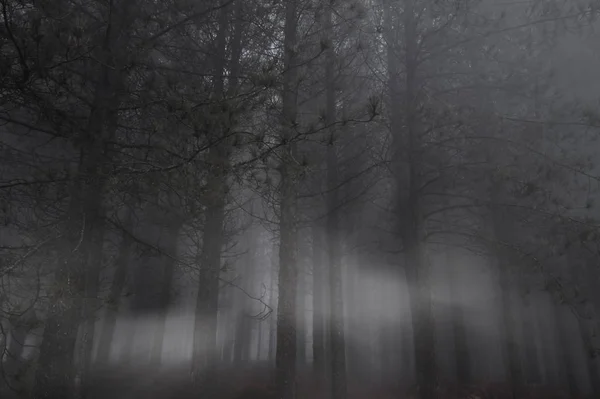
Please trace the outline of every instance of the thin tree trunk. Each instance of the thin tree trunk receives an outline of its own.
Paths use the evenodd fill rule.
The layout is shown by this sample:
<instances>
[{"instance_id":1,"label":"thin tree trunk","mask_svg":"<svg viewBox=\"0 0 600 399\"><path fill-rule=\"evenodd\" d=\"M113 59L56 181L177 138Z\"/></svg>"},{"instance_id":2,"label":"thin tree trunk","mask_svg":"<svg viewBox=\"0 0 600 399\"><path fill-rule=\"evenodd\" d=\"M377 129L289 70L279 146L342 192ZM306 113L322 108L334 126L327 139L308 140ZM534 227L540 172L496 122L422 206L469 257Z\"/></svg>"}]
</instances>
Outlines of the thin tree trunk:
<instances>
[{"instance_id":1,"label":"thin tree trunk","mask_svg":"<svg viewBox=\"0 0 600 399\"><path fill-rule=\"evenodd\" d=\"M242 280L240 283L242 290L237 290L238 299L242 306L236 329L236 334L234 356L234 363L238 364L250 362L251 358L252 329L254 320L252 318L253 312L249 299L245 293L251 292L251 288L255 279L255 248L252 238L250 244L248 259L244 269L245 273L242 276ZM247 236L253 236L252 232Z\"/></svg>"},{"instance_id":2,"label":"thin tree trunk","mask_svg":"<svg viewBox=\"0 0 600 399\"><path fill-rule=\"evenodd\" d=\"M110 353L116 325L120 302L127 278L128 270L128 265L131 259L131 250L133 245L133 241L131 236L133 224L133 211L127 210L118 256L116 260L116 269L113 276L106 304L106 311L100 334L99 342L96 357L97 362L102 365L106 365L110 357Z\"/></svg>"},{"instance_id":3,"label":"thin tree trunk","mask_svg":"<svg viewBox=\"0 0 600 399\"><path fill-rule=\"evenodd\" d=\"M297 305L297 329L296 327L297 335L297 364L301 369L305 367L306 363L306 321L305 323L306 313L305 301L306 293L306 275L304 270L300 270L298 278Z\"/></svg>"},{"instance_id":4,"label":"thin tree trunk","mask_svg":"<svg viewBox=\"0 0 600 399\"><path fill-rule=\"evenodd\" d=\"M505 358L507 370L507 380L514 398L520 397L524 381L517 336L515 329L518 322L516 314L513 310L513 306L511 296L512 289L515 283L510 270L512 259L508 246L510 235L510 219L504 210L501 206L496 206L491 208L491 219L493 232L496 242L495 254L497 258L496 263L496 270L500 292L500 306L501 326L503 333L503 354ZM502 182L494 182L494 188L491 196L491 200L496 203L501 203Z\"/></svg>"},{"instance_id":5,"label":"thin tree trunk","mask_svg":"<svg viewBox=\"0 0 600 399\"><path fill-rule=\"evenodd\" d=\"M417 81L418 53L417 33L414 0L406 0L404 10L404 30L406 46L405 59L405 121L407 134L406 159L408 159L408 193L404 197L408 199L405 204L403 225L399 227L403 233L407 282L409 286L409 299L413 328L416 379L420 399L432 399L436 397L437 373L436 367L435 326L431 300L430 274L431 268L425 252L421 198L421 155L422 149L418 119L418 90L419 86ZM396 151L400 151L401 143L399 139L400 127L395 126ZM401 192L399 198L403 197Z\"/></svg>"},{"instance_id":6,"label":"thin tree trunk","mask_svg":"<svg viewBox=\"0 0 600 399\"><path fill-rule=\"evenodd\" d=\"M555 328L557 332L557 343L556 347L559 352L560 362L560 368L566 380L567 388L571 397L578 398L580 393L575 372L576 371L574 366L572 357L569 348L570 337L566 328L566 323L563 316L562 311L563 310L562 305L557 304L553 304Z\"/></svg>"},{"instance_id":7,"label":"thin tree trunk","mask_svg":"<svg viewBox=\"0 0 600 399\"><path fill-rule=\"evenodd\" d=\"M271 258L270 267L270 286L269 290L270 294L269 305L272 310L269 320L269 337L268 360L274 364L276 355L276 339L277 329L276 304L277 302L275 294L276 282L278 279L278 271L275 265L275 261ZM275 252L275 248L273 248L272 255L273 257Z\"/></svg>"},{"instance_id":8,"label":"thin tree trunk","mask_svg":"<svg viewBox=\"0 0 600 399\"><path fill-rule=\"evenodd\" d=\"M10 336L10 340L6 349L5 361L2 367L2 371L7 383L13 388L17 388L19 391L23 391L23 377L21 368L23 364L23 354L27 337L33 325L37 320L34 309L30 307L26 312L19 316L12 316L10 323L11 327L9 332L5 331ZM4 354L4 350L0 353ZM0 393L4 390L0 389Z\"/></svg>"},{"instance_id":9,"label":"thin tree trunk","mask_svg":"<svg viewBox=\"0 0 600 399\"><path fill-rule=\"evenodd\" d=\"M173 216L171 220L166 221L171 224L166 230L166 242L164 246L164 253L163 274L161 279L160 294L160 312L153 338L150 363L154 366L158 368L161 364L165 333L167 322L168 314L171 307L173 282L176 265L177 248L179 233L183 223L177 216Z\"/></svg>"},{"instance_id":10,"label":"thin tree trunk","mask_svg":"<svg viewBox=\"0 0 600 399\"><path fill-rule=\"evenodd\" d=\"M468 344L466 327L465 322L466 322L463 305L460 296L460 291L457 286L458 284L457 273L447 250L445 254L446 262L444 266L447 268L447 280L450 287L451 305L451 319L454 342L454 346L456 367L456 373L457 381L460 385L465 386L471 383L472 378L471 363Z\"/></svg>"},{"instance_id":11,"label":"thin tree trunk","mask_svg":"<svg viewBox=\"0 0 600 399\"><path fill-rule=\"evenodd\" d=\"M264 320L260 320L258 321L257 330L257 351L256 360L258 361L262 360L263 344L264 339L263 335L264 325Z\"/></svg>"},{"instance_id":12,"label":"thin tree trunk","mask_svg":"<svg viewBox=\"0 0 600 399\"><path fill-rule=\"evenodd\" d=\"M87 268L85 275L83 308L81 317L82 323L80 330L78 354L78 364L75 376L76 388L76 397L83 397L85 394L87 379L91 369L97 314L100 307L98 297L100 280L100 271L102 267L102 256L104 232L104 221L99 217L92 235L94 244L88 255L89 257L86 263Z\"/></svg>"},{"instance_id":13,"label":"thin tree trunk","mask_svg":"<svg viewBox=\"0 0 600 399\"><path fill-rule=\"evenodd\" d=\"M327 279L327 272L324 267L323 259L322 238L319 227L316 223L312 228L312 260L313 268L312 273L313 279L312 283L313 287L313 371L317 380L317 384L321 384L325 378L325 366L326 362L325 345L326 324L325 319L326 312L325 295L325 283Z\"/></svg>"},{"instance_id":14,"label":"thin tree trunk","mask_svg":"<svg viewBox=\"0 0 600 399\"><path fill-rule=\"evenodd\" d=\"M339 216L337 210L339 200L337 187L339 179L338 174L338 164L335 140L335 124L337 117L334 67L335 61L335 50L333 40L332 17L334 1L330 1L329 5L325 8L324 23L327 43L325 77L326 103L326 115L325 120L328 127L328 133L331 137L327 149L327 183L329 194L327 200L327 208L328 212L326 229L327 235L327 248L329 276L329 287L330 325L329 329L331 348L331 399L345 399L347 395L346 354L346 346L344 320L344 299L343 280L341 260L341 247L339 235Z\"/></svg>"},{"instance_id":15,"label":"thin tree trunk","mask_svg":"<svg viewBox=\"0 0 600 399\"><path fill-rule=\"evenodd\" d=\"M584 359L590 380L591 392L595 397L600 397L600 390L599 371L596 356L594 352L592 337L593 328L589 325L594 321L584 320L580 317L577 318L578 324L578 328L582 342L583 352L585 357Z\"/></svg>"},{"instance_id":16,"label":"thin tree trunk","mask_svg":"<svg viewBox=\"0 0 600 399\"><path fill-rule=\"evenodd\" d=\"M297 90L298 60L296 47L297 43L297 0L289 0L285 4L284 52L282 106L282 131L281 138L286 144L282 149L280 168L280 209L279 232L280 237L279 248L279 264L278 289L279 293L277 321L276 374L276 398L281 399L295 399L296 395L296 311L296 294L298 270L297 261L297 180L294 165L296 157L296 143L292 140L297 121Z\"/></svg>"},{"instance_id":17,"label":"thin tree trunk","mask_svg":"<svg viewBox=\"0 0 600 399\"><path fill-rule=\"evenodd\" d=\"M526 286L529 282L525 276L520 276L518 283L520 284L521 314L524 354L525 375L527 384L540 384L542 378L537 353L537 343L538 337L535 336L534 321L533 319L535 310L530 297L529 288Z\"/></svg>"},{"instance_id":18,"label":"thin tree trunk","mask_svg":"<svg viewBox=\"0 0 600 399\"><path fill-rule=\"evenodd\" d=\"M515 327L517 322L512 306L510 294L512 285L511 276L506 263L498 260L498 268L500 292L501 319L504 341L504 352L507 368L508 382L513 393L513 397L518 397L523 384L523 375L519 353L517 336L515 331Z\"/></svg>"}]
</instances>

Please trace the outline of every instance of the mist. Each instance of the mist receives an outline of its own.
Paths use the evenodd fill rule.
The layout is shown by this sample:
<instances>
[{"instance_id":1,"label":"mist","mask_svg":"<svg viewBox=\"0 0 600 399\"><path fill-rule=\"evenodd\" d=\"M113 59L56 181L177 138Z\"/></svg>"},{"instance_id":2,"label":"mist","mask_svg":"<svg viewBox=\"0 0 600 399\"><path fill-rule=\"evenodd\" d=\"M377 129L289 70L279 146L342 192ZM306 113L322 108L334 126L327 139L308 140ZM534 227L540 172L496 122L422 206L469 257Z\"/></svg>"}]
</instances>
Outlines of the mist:
<instances>
[{"instance_id":1,"label":"mist","mask_svg":"<svg viewBox=\"0 0 600 399\"><path fill-rule=\"evenodd\" d=\"M211 0L90 0L0 1L0 397L11 399L176 399L364 399L594 399L600 397L599 321L600 299L599 128L600 8L594 0L497 1L493 0Z\"/></svg>"}]
</instances>

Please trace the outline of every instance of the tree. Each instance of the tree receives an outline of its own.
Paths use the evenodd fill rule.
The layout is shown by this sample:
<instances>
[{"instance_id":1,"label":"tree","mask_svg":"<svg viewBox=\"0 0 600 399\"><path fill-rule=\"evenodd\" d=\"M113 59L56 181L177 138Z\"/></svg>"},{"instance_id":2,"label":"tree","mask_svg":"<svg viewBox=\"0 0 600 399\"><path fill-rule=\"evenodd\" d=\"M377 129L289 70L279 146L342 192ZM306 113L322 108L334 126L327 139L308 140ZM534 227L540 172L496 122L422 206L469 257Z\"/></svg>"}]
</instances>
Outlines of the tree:
<instances>
[{"instance_id":1,"label":"tree","mask_svg":"<svg viewBox=\"0 0 600 399\"><path fill-rule=\"evenodd\" d=\"M297 31L298 5L296 0L289 0L285 4L283 83L282 90L281 140L283 145L280 157L282 161L279 167L280 182L279 231L280 236L279 247L279 270L278 283L279 291L277 321L276 379L277 389L277 397L281 399L294 399L296 395L296 333L295 329L296 313L296 292L298 271L297 264L297 236L296 215L297 197L296 191L297 177L294 163L296 153L295 130L297 118L296 89L298 55L297 54Z\"/></svg>"}]
</instances>

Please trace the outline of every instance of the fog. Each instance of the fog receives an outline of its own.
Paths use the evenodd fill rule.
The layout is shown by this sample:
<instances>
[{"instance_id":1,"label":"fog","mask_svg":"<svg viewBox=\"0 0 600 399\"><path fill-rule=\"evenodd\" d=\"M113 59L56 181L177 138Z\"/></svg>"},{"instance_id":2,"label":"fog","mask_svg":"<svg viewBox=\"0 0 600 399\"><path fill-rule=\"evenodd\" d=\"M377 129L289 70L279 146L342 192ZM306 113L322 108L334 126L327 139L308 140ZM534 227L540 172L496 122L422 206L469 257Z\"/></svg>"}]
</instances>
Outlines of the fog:
<instances>
[{"instance_id":1,"label":"fog","mask_svg":"<svg viewBox=\"0 0 600 399\"><path fill-rule=\"evenodd\" d=\"M599 6L596 0L447 0L164 0L1 0L0 11L0 399L195 399L595 399L600 397L600 294L600 184L600 72Z\"/></svg>"}]
</instances>

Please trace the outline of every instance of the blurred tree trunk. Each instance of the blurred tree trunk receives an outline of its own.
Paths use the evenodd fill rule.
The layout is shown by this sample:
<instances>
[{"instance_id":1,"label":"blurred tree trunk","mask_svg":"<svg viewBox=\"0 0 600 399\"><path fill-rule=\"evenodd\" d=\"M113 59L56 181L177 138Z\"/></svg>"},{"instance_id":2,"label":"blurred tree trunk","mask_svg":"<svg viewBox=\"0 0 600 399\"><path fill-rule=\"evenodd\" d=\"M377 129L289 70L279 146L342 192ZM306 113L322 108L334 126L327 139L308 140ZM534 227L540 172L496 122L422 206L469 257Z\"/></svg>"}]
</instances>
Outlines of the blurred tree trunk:
<instances>
[{"instance_id":1,"label":"blurred tree trunk","mask_svg":"<svg viewBox=\"0 0 600 399\"><path fill-rule=\"evenodd\" d=\"M276 249L274 245L273 245L270 262L270 286L269 290L270 294L269 305L271 308L272 312L269 317L269 336L268 361L274 365L276 353L277 316L276 318L277 307L277 298L275 294L276 286L276 282L278 279L278 271L275 265L276 263L273 258L275 257Z\"/></svg>"},{"instance_id":2,"label":"blurred tree trunk","mask_svg":"<svg viewBox=\"0 0 600 399\"><path fill-rule=\"evenodd\" d=\"M299 272L298 278L297 299L297 325L296 329L297 333L297 364L301 369L305 366L307 361L306 356L306 308L305 304L306 292L306 272L302 268Z\"/></svg>"},{"instance_id":3,"label":"blurred tree trunk","mask_svg":"<svg viewBox=\"0 0 600 399\"><path fill-rule=\"evenodd\" d=\"M100 334L97 352L96 353L96 360L99 364L103 365L107 364L110 357L110 352L115 331L120 302L127 278L128 270L128 266L131 259L131 251L133 244L133 240L131 236L133 225L133 213L129 208L126 212L119 252L116 261L116 268L111 283L106 305L106 311Z\"/></svg>"},{"instance_id":4,"label":"blurred tree trunk","mask_svg":"<svg viewBox=\"0 0 600 399\"><path fill-rule=\"evenodd\" d=\"M597 334L598 324L598 320L597 316L600 309L600 293L598 289L598 285L600 281L596 264L592 262L587 262L585 267L581 274L580 279L584 282L582 285L587 288L588 300L589 320L579 320L580 324L580 328L584 344L584 349L586 356L587 366L590 376L590 382L592 390L592 394L596 397L600 397L600 369L598 353L598 339Z\"/></svg>"},{"instance_id":5,"label":"blurred tree trunk","mask_svg":"<svg viewBox=\"0 0 600 399\"><path fill-rule=\"evenodd\" d=\"M467 335L466 321L463 303L460 293L459 284L460 280L457 277L458 273L448 250L444 254L446 262L445 265L447 272L447 280L450 290L451 316L451 321L454 343L457 382L462 386L466 386L472 382L472 378L471 363Z\"/></svg>"},{"instance_id":6,"label":"blurred tree trunk","mask_svg":"<svg viewBox=\"0 0 600 399\"><path fill-rule=\"evenodd\" d=\"M296 294L298 270L297 259L297 180L295 167L296 149L297 145L294 139L297 122L297 88L298 72L297 39L298 5L297 0L288 0L285 4L284 48L281 139L286 144L282 147L281 162L279 166L280 182L279 259L277 329L276 366L276 395L278 399L296 399L296 332L295 328L296 316Z\"/></svg>"},{"instance_id":7,"label":"blurred tree trunk","mask_svg":"<svg viewBox=\"0 0 600 399\"><path fill-rule=\"evenodd\" d=\"M10 338L2 367L2 372L6 382L12 387L22 392L25 388L23 385L24 380L23 369L23 353L26 346L26 339L37 321L37 318L33 307L25 310L22 314L14 314L10 319L10 329L5 332ZM4 390L0 389L0 394ZM1 352L4 356L4 351Z\"/></svg>"},{"instance_id":8,"label":"blurred tree trunk","mask_svg":"<svg viewBox=\"0 0 600 399\"><path fill-rule=\"evenodd\" d=\"M239 313L236 322L235 330L234 353L233 359L235 365L241 365L248 362L249 358L251 336L249 328L250 326L250 319L245 304L243 308Z\"/></svg>"},{"instance_id":9,"label":"blurred tree trunk","mask_svg":"<svg viewBox=\"0 0 600 399\"><path fill-rule=\"evenodd\" d=\"M557 332L557 340L556 345L559 355L560 363L559 367L566 381L567 388L571 397L578 398L580 394L576 374L576 369L570 351L570 339L568 331L566 327L567 324L563 315L563 304L553 304L554 318L555 328Z\"/></svg>"},{"instance_id":10,"label":"blurred tree trunk","mask_svg":"<svg viewBox=\"0 0 600 399\"><path fill-rule=\"evenodd\" d=\"M229 67L232 78L229 83L228 93L225 89L224 75L227 64L227 41L231 2L227 0L221 0L222 7L219 11L214 70L214 95L219 119L213 122L211 139L217 143L209 149L208 160L209 175L206 187L206 218L202 249L198 264L200 271L195 317L192 374L195 383L200 386L205 385L207 389L215 371L216 361L217 339L218 296L222 249L224 242L225 205L229 189L228 180L230 164L231 140L227 139L231 132L232 107L226 97L236 93L241 49L242 22L241 13L242 2L237 0L236 5L234 33L231 42L231 61Z\"/></svg>"},{"instance_id":11,"label":"blurred tree trunk","mask_svg":"<svg viewBox=\"0 0 600 399\"><path fill-rule=\"evenodd\" d=\"M35 399L80 397L85 383L85 370L90 364L94 327L94 313L97 308L98 280L103 241L102 204L106 179L107 155L105 151L106 141L114 136L117 126L117 110L123 90L122 68L118 63L124 59L123 52L126 47L120 40L127 35L121 34L130 22L129 13L134 1L119 4L119 11L109 10L109 22L106 27L103 42L96 55L100 62L93 102L86 129L81 131L78 138L81 142L78 174L71 187L71 194L60 253L62 258L57 260L55 280L36 369L32 394ZM78 331L81 321L84 322L79 363L85 369L75 370L74 358Z\"/></svg>"},{"instance_id":12,"label":"blurred tree trunk","mask_svg":"<svg viewBox=\"0 0 600 399\"><path fill-rule=\"evenodd\" d=\"M325 367L326 363L325 340L325 335L327 330L326 323L326 316L325 289L328 273L324 266L322 245L323 239L319 226L316 222L312 227L312 265L313 305L313 371L319 385L322 383L326 377Z\"/></svg>"},{"instance_id":13,"label":"blurred tree trunk","mask_svg":"<svg viewBox=\"0 0 600 399\"><path fill-rule=\"evenodd\" d=\"M400 72L400 40L397 29L393 27L400 22L394 20L393 15L398 15L390 0L385 0L384 29L387 45L388 83L390 110L394 110L404 104L404 112L390 111L390 122L393 141L393 172L396 176L398 232L402 238L405 261L405 270L408 287L412 322L416 379L419 399L434 399L437 380L435 338L435 325L431 302L430 267L425 251L421 193L422 147L418 113L419 109L420 85L417 77L419 57L416 14L414 0L404 1L403 18L404 30L404 96L401 95Z\"/></svg>"},{"instance_id":14,"label":"blurred tree trunk","mask_svg":"<svg viewBox=\"0 0 600 399\"><path fill-rule=\"evenodd\" d=\"M325 83L326 99L325 121L329 137L326 157L327 165L327 186L328 190L326 231L329 278L329 295L330 323L329 331L331 350L331 380L332 388L331 399L345 399L347 395L346 354L346 345L344 321L344 295L341 259L340 225L338 212L339 200L338 189L339 179L335 122L337 118L336 105L337 100L336 89L336 78L334 72L336 54L333 39L332 9L335 1L331 1L325 6L324 15L325 38L326 48Z\"/></svg>"},{"instance_id":15,"label":"blurred tree trunk","mask_svg":"<svg viewBox=\"0 0 600 399\"><path fill-rule=\"evenodd\" d=\"M162 256L162 275L160 280L161 284L159 294L159 316L153 338L150 361L153 366L160 367L162 358L163 347L168 314L172 304L172 295L174 275L177 261L176 262L179 233L183 225L183 220L180 215L175 215L173 211L166 213L170 217L165 221L167 225L163 231L166 233L162 250L164 253ZM169 208L173 205L169 203Z\"/></svg>"},{"instance_id":16,"label":"blurred tree trunk","mask_svg":"<svg viewBox=\"0 0 600 399\"><path fill-rule=\"evenodd\" d=\"M585 320L580 317L577 317L578 325L578 329L582 343L585 364L590 380L591 393L596 397L600 397L600 388L599 373L593 341L593 326L590 325L595 321L591 320Z\"/></svg>"},{"instance_id":17,"label":"blurred tree trunk","mask_svg":"<svg viewBox=\"0 0 600 399\"><path fill-rule=\"evenodd\" d=\"M222 295L223 302L227 304L227 308L228 310L226 319L223 324L224 338L222 354L222 361L228 366L233 360L233 355L235 340L235 329L236 317L234 295L231 287L227 287L219 293Z\"/></svg>"},{"instance_id":18,"label":"blurred tree trunk","mask_svg":"<svg viewBox=\"0 0 600 399\"><path fill-rule=\"evenodd\" d=\"M524 351L523 350L526 383L531 384L537 384L541 383L541 372L537 354L537 342L538 338L535 336L534 319L534 314L535 310L530 297L530 289L529 285L531 282L529 276L520 275L518 279L519 291L519 297L521 305L521 316Z\"/></svg>"},{"instance_id":19,"label":"blurred tree trunk","mask_svg":"<svg viewBox=\"0 0 600 399\"><path fill-rule=\"evenodd\" d=\"M521 389L523 385L523 373L520 358L517 335L515 329L518 322L512 306L511 293L514 282L511 277L510 266L511 258L507 255L510 250L507 246L507 238L510 237L510 229L507 224L510 219L500 207L496 207L492 209L492 221L495 239L497 240L496 255L497 255L496 268L500 290L500 303L501 327L503 331L504 348L503 353L506 361L507 373L507 381L511 389L514 396L519 397ZM492 201L496 203L500 202L497 194L500 190L497 186L501 183L496 183L496 191L492 195Z\"/></svg>"},{"instance_id":20,"label":"blurred tree trunk","mask_svg":"<svg viewBox=\"0 0 600 399\"><path fill-rule=\"evenodd\" d=\"M256 360L258 361L262 360L263 344L264 339L263 335L264 325L264 319L263 321L262 319L258 321L257 326L257 355Z\"/></svg>"},{"instance_id":21,"label":"blurred tree trunk","mask_svg":"<svg viewBox=\"0 0 600 399\"><path fill-rule=\"evenodd\" d=\"M238 300L238 304L242 304L236 326L236 333L234 351L234 363L239 364L251 361L252 337L252 328L255 320L251 317L257 312L253 312L253 307L246 293L251 293L255 279L256 265L254 240L252 230L246 236L249 243L249 248L247 262L245 265L241 281L238 282L240 289L236 288Z\"/></svg>"}]
</instances>

